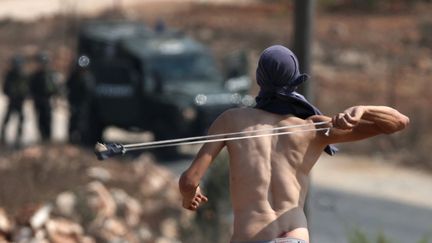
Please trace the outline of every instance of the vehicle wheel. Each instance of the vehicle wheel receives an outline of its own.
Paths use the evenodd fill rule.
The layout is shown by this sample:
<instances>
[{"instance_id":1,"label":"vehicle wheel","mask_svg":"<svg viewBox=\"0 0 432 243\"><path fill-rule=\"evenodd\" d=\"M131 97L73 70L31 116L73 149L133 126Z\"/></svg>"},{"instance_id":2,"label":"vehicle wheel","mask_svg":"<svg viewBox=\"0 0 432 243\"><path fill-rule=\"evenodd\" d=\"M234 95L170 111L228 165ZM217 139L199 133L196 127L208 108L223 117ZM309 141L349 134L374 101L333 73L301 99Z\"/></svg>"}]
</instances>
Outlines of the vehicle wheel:
<instances>
[{"instance_id":1,"label":"vehicle wheel","mask_svg":"<svg viewBox=\"0 0 432 243\"><path fill-rule=\"evenodd\" d=\"M100 120L98 116L97 112L93 111L92 112L88 112L85 116L84 114L79 121L79 130L78 128L79 134L79 143L86 146L92 146L97 142L101 141L104 128L104 126Z\"/></svg>"},{"instance_id":2,"label":"vehicle wheel","mask_svg":"<svg viewBox=\"0 0 432 243\"><path fill-rule=\"evenodd\" d=\"M159 157L163 159L171 159L175 158L179 156L179 146L168 146L170 147L166 147L153 149L153 151L157 157ZM158 141L172 139L178 138L175 133L167 133L170 131L165 131L161 130L157 132L154 132L155 141Z\"/></svg>"},{"instance_id":3,"label":"vehicle wheel","mask_svg":"<svg viewBox=\"0 0 432 243\"><path fill-rule=\"evenodd\" d=\"M89 126L86 133L82 134L82 143L85 145L94 146L96 142L101 142L102 140L102 136L104 128L104 126L97 120L95 120L90 122Z\"/></svg>"}]
</instances>

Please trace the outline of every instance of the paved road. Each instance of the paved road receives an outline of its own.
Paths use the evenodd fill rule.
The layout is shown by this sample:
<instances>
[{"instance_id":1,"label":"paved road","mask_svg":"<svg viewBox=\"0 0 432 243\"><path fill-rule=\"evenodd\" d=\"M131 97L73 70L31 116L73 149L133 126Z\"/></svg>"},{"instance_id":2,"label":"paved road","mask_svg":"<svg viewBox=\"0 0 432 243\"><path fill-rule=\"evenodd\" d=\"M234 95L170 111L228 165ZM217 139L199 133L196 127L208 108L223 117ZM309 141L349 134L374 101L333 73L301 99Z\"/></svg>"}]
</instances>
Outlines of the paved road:
<instances>
[{"instance_id":1,"label":"paved road","mask_svg":"<svg viewBox=\"0 0 432 243\"><path fill-rule=\"evenodd\" d=\"M335 188L332 189L315 186L312 191L311 198L310 224L313 243L347 243L348 235L352 235L356 228L368 234L371 240L377 238L378 234L382 233L387 236L390 241L396 243L419 242L421 238L432 234L432 208L409 205L392 200L366 196L353 193L342 192ZM431 237L428 242L432 242Z\"/></svg>"},{"instance_id":2,"label":"paved road","mask_svg":"<svg viewBox=\"0 0 432 243\"><path fill-rule=\"evenodd\" d=\"M428 242L432 242L432 174L402 167L378 157L358 157L343 155L339 155L332 158L324 155L314 169L312 176L310 223L313 242L326 243L342 243L347 242L347 236L356 228L368 233L371 239L376 239L378 234L383 233L394 243L416 242L430 234L430 238Z\"/></svg>"}]
</instances>

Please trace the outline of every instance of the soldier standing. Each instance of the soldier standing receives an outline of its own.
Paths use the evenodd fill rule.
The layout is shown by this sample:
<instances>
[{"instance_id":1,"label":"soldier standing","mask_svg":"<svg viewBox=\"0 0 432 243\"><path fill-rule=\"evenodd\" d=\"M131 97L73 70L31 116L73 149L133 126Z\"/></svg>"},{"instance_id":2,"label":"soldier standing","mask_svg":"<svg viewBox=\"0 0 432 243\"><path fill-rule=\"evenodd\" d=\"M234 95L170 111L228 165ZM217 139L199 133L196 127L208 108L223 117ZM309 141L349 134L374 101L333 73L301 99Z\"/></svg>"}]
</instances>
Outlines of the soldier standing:
<instances>
[{"instance_id":1,"label":"soldier standing","mask_svg":"<svg viewBox=\"0 0 432 243\"><path fill-rule=\"evenodd\" d=\"M78 58L76 68L72 72L69 77L66 84L67 86L68 94L67 98L68 98L70 114L69 125L69 142L75 143L82 142L82 136L88 127L89 114L91 105L91 99L95 81L94 77L89 69L90 61L88 57L83 55Z\"/></svg>"},{"instance_id":2,"label":"soldier standing","mask_svg":"<svg viewBox=\"0 0 432 243\"><path fill-rule=\"evenodd\" d=\"M51 137L51 128L52 116L51 97L56 94L57 90L54 80L54 74L49 65L50 61L48 55L44 53L41 53L36 57L38 66L34 73L30 76L30 90L33 98L36 111L38 119L38 125L42 141L48 141Z\"/></svg>"},{"instance_id":3,"label":"soldier standing","mask_svg":"<svg viewBox=\"0 0 432 243\"><path fill-rule=\"evenodd\" d=\"M22 133L23 123L24 119L23 108L23 104L25 99L28 94L28 81L23 69L24 63L24 59L21 55L17 55L12 58L11 63L11 67L6 73L4 81L3 92L8 98L8 105L6 113L2 123L0 137L2 145L5 143L5 131L8 123L12 114L16 113L18 116L18 129L15 141L16 145L19 145Z\"/></svg>"}]
</instances>

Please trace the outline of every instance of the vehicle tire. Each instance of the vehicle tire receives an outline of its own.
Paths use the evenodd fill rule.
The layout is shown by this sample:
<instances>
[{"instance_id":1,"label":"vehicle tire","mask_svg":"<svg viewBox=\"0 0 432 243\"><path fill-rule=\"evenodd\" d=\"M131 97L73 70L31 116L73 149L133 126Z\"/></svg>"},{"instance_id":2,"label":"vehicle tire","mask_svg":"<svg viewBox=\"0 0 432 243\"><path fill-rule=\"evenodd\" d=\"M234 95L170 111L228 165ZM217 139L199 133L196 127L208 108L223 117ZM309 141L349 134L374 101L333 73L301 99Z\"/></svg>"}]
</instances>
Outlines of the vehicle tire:
<instances>
[{"instance_id":1,"label":"vehicle tire","mask_svg":"<svg viewBox=\"0 0 432 243\"><path fill-rule=\"evenodd\" d=\"M96 142L98 142L102 141L102 138L104 127L103 123L100 120L98 114L95 110L93 110L85 114L80 122L80 141L82 145L89 146L94 146Z\"/></svg>"},{"instance_id":2,"label":"vehicle tire","mask_svg":"<svg viewBox=\"0 0 432 243\"><path fill-rule=\"evenodd\" d=\"M179 156L179 146L168 146L170 147L166 147L153 149L153 151L157 157L159 157L163 159L173 159ZM177 134L163 129L158 129L158 131L154 131L154 135L155 141L158 141L172 139L178 138Z\"/></svg>"}]
</instances>

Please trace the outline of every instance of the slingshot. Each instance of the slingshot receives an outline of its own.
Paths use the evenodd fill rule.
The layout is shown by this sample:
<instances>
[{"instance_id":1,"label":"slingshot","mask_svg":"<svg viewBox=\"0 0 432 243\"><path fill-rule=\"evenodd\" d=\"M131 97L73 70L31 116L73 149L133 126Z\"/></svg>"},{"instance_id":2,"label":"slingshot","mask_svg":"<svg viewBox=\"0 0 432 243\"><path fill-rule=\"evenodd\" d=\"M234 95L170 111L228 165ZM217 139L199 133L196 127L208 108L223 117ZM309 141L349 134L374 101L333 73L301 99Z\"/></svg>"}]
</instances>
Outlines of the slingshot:
<instances>
[{"instance_id":1,"label":"slingshot","mask_svg":"<svg viewBox=\"0 0 432 243\"><path fill-rule=\"evenodd\" d=\"M261 129L249 131L244 131L231 133L217 134L212 135L191 137L165 140L140 143L128 144L124 145L119 143L97 143L95 146L95 154L99 160L103 160L115 156L124 154L130 151L134 151L141 150L175 146L184 145L188 145L206 143L235 140L255 138L269 136L284 135L298 133L317 131L326 131L325 134L329 136L330 127L316 128L315 126L330 124L332 123L328 121L329 122L319 122L307 124L284 126L266 129ZM309 126L314 126L314 128L289 131L279 131L285 129L306 127Z\"/></svg>"}]
</instances>

